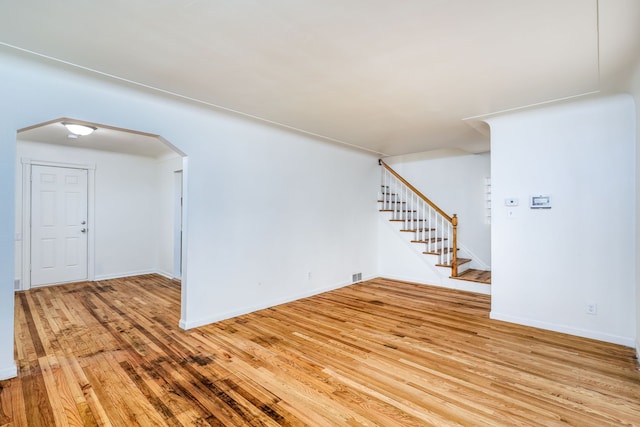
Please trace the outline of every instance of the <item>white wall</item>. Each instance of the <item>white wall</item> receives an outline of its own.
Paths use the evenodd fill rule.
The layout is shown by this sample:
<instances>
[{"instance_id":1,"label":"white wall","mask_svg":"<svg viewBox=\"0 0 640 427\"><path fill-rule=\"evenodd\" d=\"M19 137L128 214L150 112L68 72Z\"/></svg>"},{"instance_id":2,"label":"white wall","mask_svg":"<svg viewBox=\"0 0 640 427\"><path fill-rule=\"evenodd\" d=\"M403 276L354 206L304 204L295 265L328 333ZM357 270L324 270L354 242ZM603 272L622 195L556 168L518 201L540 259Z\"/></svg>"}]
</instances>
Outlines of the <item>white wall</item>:
<instances>
[{"instance_id":1,"label":"white wall","mask_svg":"<svg viewBox=\"0 0 640 427\"><path fill-rule=\"evenodd\" d=\"M484 178L490 176L490 153L467 155L447 155L446 157L434 158L433 153L427 152L385 158L384 161L433 202L450 215L457 214L459 219L458 238L459 243L470 250L474 260L486 266L491 266L491 244L490 225L486 222L485 211L485 195Z\"/></svg>"},{"instance_id":2,"label":"white wall","mask_svg":"<svg viewBox=\"0 0 640 427\"><path fill-rule=\"evenodd\" d=\"M166 201L162 199L164 194L173 191L173 171L160 169L157 159L118 153L24 141L19 141L17 145L16 182L16 233L22 233L22 182L21 159L78 164L95 165L95 186L92 190L95 195L95 223L90 225L90 232L94 232L95 246L95 280L158 272L171 276L172 267L166 270L159 269L159 255L173 251L172 219L173 215L172 200ZM22 242L16 241L16 278L21 280L21 264ZM169 230L162 230L166 222L170 222ZM164 160L160 165L173 163ZM165 238L165 233L169 233L170 239Z\"/></svg>"},{"instance_id":3,"label":"white wall","mask_svg":"<svg viewBox=\"0 0 640 427\"><path fill-rule=\"evenodd\" d=\"M633 100L628 94L613 97L562 105L491 119L492 149L493 222L492 227L492 318L545 328L632 346L636 337L635 302L635 231L636 227L635 144L635 114ZM530 195L542 193L552 195L553 207L549 210L531 210L526 202ZM521 201L514 218L509 218L503 200L515 196ZM586 303L597 303L597 316L586 314Z\"/></svg>"},{"instance_id":4,"label":"white wall","mask_svg":"<svg viewBox=\"0 0 640 427\"><path fill-rule=\"evenodd\" d=\"M183 273L181 326L191 327L347 284L354 272L362 272L366 278L376 273L376 206L378 167L374 156L243 118L114 83L0 47L0 90L4 100L0 107L0 199L8 202L0 206L0 356L0 375L14 372L13 351L13 261L15 149L17 129L61 117L67 117L160 135L188 155L186 177L186 269Z\"/></svg>"},{"instance_id":5,"label":"white wall","mask_svg":"<svg viewBox=\"0 0 640 427\"><path fill-rule=\"evenodd\" d=\"M188 311L197 305L199 316L185 323L187 327L205 323L305 296L350 283L352 273L362 272L364 278L375 274L377 163L375 157L332 144L320 143L277 129L248 128L244 134L203 143L198 155L192 156L192 150L185 150L189 156L188 171L188 203L187 280L191 284L195 275L203 285L195 288L186 301ZM198 178L193 170L208 172Z\"/></svg>"},{"instance_id":6,"label":"white wall","mask_svg":"<svg viewBox=\"0 0 640 427\"><path fill-rule=\"evenodd\" d=\"M15 141L16 133L11 123L3 113L4 109L8 108L8 102L0 102L0 234L0 380L12 377L17 375L17 367L14 361L14 331L13 327L14 317L14 295L13 290L14 250L13 246L14 236L14 212L13 205L15 186L14 166L15 158L15 143L7 145L7 141Z\"/></svg>"},{"instance_id":7,"label":"white wall","mask_svg":"<svg viewBox=\"0 0 640 427\"><path fill-rule=\"evenodd\" d=\"M635 100L636 122L636 212L640 212L640 59L636 65L633 75L631 86L631 93ZM640 237L640 216L636 215L636 258L635 262L636 274L636 353L640 361L640 267Z\"/></svg>"}]
</instances>

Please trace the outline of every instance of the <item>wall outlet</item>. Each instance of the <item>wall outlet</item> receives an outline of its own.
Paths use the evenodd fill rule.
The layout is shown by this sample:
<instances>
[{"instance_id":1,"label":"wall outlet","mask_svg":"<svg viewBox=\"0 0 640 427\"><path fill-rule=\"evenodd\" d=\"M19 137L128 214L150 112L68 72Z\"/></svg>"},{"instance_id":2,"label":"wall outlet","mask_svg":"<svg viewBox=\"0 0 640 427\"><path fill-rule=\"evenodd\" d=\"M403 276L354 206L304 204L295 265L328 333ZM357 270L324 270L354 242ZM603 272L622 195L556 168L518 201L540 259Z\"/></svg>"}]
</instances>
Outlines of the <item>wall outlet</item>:
<instances>
[{"instance_id":1,"label":"wall outlet","mask_svg":"<svg viewBox=\"0 0 640 427\"><path fill-rule=\"evenodd\" d=\"M312 276L312 272L310 271L308 272L307 273L307 280L311 280Z\"/></svg>"},{"instance_id":2,"label":"wall outlet","mask_svg":"<svg viewBox=\"0 0 640 427\"><path fill-rule=\"evenodd\" d=\"M586 314L593 315L597 315L597 304L595 303L587 303L585 308Z\"/></svg>"}]
</instances>

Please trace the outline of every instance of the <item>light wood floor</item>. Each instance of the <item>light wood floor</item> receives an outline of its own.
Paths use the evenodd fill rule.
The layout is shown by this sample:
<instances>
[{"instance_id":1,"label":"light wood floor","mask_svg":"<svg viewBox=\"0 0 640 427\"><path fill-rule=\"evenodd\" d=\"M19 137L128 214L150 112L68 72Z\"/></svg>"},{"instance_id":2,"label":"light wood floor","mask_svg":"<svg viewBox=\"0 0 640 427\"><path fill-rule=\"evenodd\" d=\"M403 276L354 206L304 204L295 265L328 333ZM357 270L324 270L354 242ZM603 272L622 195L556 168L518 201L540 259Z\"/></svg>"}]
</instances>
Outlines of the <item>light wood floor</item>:
<instances>
[{"instance_id":1,"label":"light wood floor","mask_svg":"<svg viewBox=\"0 0 640 427\"><path fill-rule=\"evenodd\" d=\"M396 426L430 425L545 426L566 425L585 426L640 425L640 378L633 350L629 348L488 320L489 300L486 296L378 279L189 331L178 329L180 284L155 276L142 276L136 278L56 286L16 294L16 355L19 365L19 378L0 382L0 426L63 426L96 425L133 426L227 425Z\"/></svg>"}]
</instances>

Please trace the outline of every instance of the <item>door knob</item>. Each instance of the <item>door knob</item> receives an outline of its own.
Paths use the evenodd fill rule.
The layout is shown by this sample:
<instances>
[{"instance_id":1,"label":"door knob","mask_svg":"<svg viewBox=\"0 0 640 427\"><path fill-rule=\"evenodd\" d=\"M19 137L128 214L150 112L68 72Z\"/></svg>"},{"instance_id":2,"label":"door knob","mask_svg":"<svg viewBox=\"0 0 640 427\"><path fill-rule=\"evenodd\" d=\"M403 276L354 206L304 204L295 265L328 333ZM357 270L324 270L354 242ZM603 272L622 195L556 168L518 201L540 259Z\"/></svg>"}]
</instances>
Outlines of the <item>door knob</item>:
<instances>
[{"instance_id":1,"label":"door knob","mask_svg":"<svg viewBox=\"0 0 640 427\"><path fill-rule=\"evenodd\" d=\"M83 220L81 223L81 225L85 225L86 223L87 222Z\"/></svg>"},{"instance_id":2,"label":"door knob","mask_svg":"<svg viewBox=\"0 0 640 427\"><path fill-rule=\"evenodd\" d=\"M87 229L86 228L82 228L80 231L83 233L86 233L87 231Z\"/></svg>"}]
</instances>

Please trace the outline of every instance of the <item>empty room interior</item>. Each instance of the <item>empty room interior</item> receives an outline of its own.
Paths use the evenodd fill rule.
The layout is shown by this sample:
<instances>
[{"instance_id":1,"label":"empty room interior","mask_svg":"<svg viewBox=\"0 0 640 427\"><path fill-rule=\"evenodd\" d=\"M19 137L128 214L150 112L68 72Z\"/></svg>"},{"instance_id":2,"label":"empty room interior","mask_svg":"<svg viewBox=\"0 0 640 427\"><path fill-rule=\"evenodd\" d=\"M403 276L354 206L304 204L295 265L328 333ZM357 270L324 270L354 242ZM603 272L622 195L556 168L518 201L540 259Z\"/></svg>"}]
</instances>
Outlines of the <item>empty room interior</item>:
<instances>
[{"instance_id":1,"label":"empty room interior","mask_svg":"<svg viewBox=\"0 0 640 427\"><path fill-rule=\"evenodd\" d=\"M316 2L269 1L57 2L33 0L0 4L0 426L276 426L463 426L640 425L640 173L640 2L633 0L439 0Z\"/></svg>"}]
</instances>

